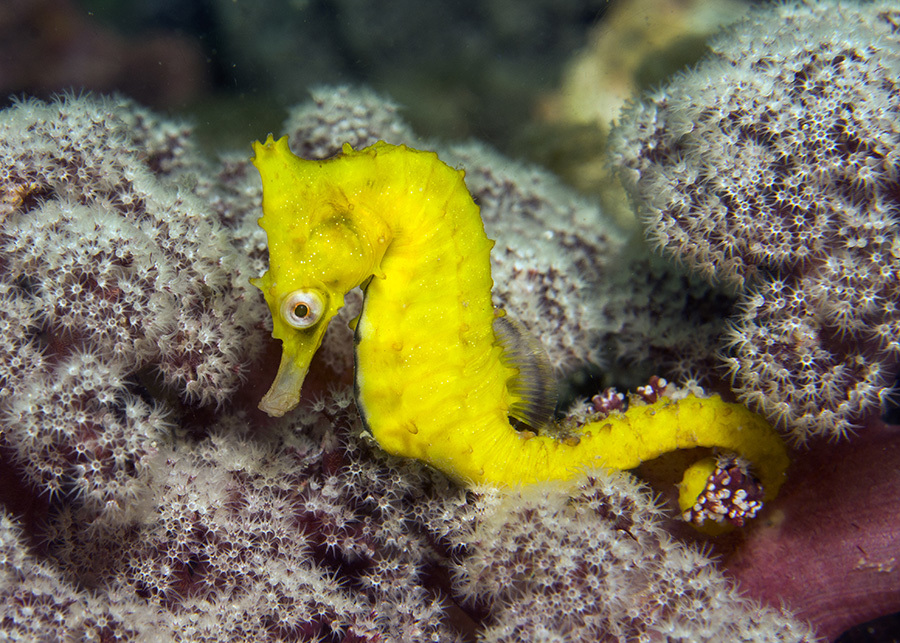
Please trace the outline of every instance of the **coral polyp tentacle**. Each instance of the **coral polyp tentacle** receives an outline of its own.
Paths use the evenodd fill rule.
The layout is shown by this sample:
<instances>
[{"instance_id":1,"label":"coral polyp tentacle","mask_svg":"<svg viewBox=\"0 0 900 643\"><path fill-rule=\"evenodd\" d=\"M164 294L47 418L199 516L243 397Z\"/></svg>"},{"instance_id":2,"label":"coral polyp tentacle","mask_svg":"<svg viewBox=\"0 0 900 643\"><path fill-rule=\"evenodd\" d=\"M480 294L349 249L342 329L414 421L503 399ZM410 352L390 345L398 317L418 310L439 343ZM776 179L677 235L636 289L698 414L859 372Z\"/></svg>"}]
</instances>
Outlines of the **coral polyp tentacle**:
<instances>
[{"instance_id":1,"label":"coral polyp tentacle","mask_svg":"<svg viewBox=\"0 0 900 643\"><path fill-rule=\"evenodd\" d=\"M547 398L547 385L523 386L522 381L541 368L525 365L516 354L534 357L536 350L512 347L516 333L498 332L491 297L490 251L494 243L486 237L479 210L465 186L462 172L443 164L435 154L382 143L356 151L346 145L341 156L325 161L303 161L290 152L286 138L274 140L254 144L254 162L263 180L263 215L259 222L268 234L270 269L255 283L263 292L273 317L273 336L283 341L283 357L274 385L259 406L270 415L281 415L297 405L304 375L328 325L349 290L363 285L366 300L355 326L358 406L374 438L388 452L425 461L462 482L512 485L569 477L593 465L627 470L671 450L712 446L737 453L752 464L770 498L779 487L788 461L781 440L761 417L717 397L689 397L676 401L665 397L583 426L578 437L563 441L514 428L509 417L540 420L546 413L547 401L526 399L532 394ZM307 294L314 292L315 316Z\"/></svg>"}]
</instances>

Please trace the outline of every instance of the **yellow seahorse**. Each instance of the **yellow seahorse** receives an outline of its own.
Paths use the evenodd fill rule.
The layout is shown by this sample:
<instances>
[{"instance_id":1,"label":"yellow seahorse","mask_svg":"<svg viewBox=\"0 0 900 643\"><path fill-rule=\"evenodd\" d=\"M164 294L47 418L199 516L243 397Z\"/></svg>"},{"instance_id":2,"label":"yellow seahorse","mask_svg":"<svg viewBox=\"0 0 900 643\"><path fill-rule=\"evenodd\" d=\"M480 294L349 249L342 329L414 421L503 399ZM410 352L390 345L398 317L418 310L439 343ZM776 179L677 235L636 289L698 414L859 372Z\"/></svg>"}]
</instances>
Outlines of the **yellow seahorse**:
<instances>
[{"instance_id":1,"label":"yellow seahorse","mask_svg":"<svg viewBox=\"0 0 900 643\"><path fill-rule=\"evenodd\" d=\"M478 207L465 187L463 172L448 167L434 153L381 143L356 151L346 144L341 155L326 161L302 160L290 151L286 136L275 142L270 134L265 143L254 143L254 161L263 181L262 227L268 236L269 270L253 283L262 290L273 317L273 336L284 343L277 377L259 407L271 416L279 416L297 406L309 363L348 291L362 285L365 296L362 312L355 322L357 401L363 417L373 437L387 452L424 461L462 482L513 485L571 476L591 465L627 470L670 450L710 446L734 452L751 462L770 499L782 482L788 459L782 442L766 422L740 405L725 403L718 397L659 400L584 426L577 438L562 441L512 426L510 416L528 422L533 405L507 341L500 339L491 297L490 251L494 243L486 236ZM683 511L697 506L697 498L710 491L709 474L716 470L708 459L696 467L682 490Z\"/></svg>"}]
</instances>

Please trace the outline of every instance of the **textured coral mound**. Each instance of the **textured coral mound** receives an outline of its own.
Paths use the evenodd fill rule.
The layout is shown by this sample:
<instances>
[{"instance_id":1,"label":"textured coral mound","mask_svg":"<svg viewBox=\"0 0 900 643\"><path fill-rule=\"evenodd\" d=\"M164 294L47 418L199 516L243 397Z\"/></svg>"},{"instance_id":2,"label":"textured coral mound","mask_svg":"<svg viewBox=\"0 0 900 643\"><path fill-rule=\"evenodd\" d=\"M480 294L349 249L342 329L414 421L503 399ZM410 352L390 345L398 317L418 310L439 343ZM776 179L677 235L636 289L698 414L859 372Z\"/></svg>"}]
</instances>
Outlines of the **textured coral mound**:
<instances>
[{"instance_id":1,"label":"textured coral mound","mask_svg":"<svg viewBox=\"0 0 900 643\"><path fill-rule=\"evenodd\" d=\"M0 115L0 297L5 313L0 323L0 419L4 441L31 482L46 494L75 494L99 511L122 514L145 486L147 461L156 455L156 441L168 428L160 401L171 394L190 404L220 404L234 394L261 342L249 301L244 300L243 259L234 251L221 226L185 186L202 164L194 155L185 128L164 122L125 100L68 99L56 103L22 102Z\"/></svg>"},{"instance_id":2,"label":"textured coral mound","mask_svg":"<svg viewBox=\"0 0 900 643\"><path fill-rule=\"evenodd\" d=\"M638 202L652 242L709 278L740 290L739 312L728 331L726 361L740 399L786 428L798 443L815 436L841 437L877 412L900 361L900 230L897 223L900 204L900 13L893 2L843 3L829 1L768 6L711 43L712 53L697 69L683 74L623 115L612 142L614 161L622 167L623 180Z\"/></svg>"},{"instance_id":3,"label":"textured coral mound","mask_svg":"<svg viewBox=\"0 0 900 643\"><path fill-rule=\"evenodd\" d=\"M447 480L412 461L401 462L378 453L357 437L362 429L348 388L299 412L290 423L248 433L244 416L223 417L203 443L164 449L164 462L153 469L154 499L137 524L93 523L80 508L62 505L47 529L48 555L44 561L27 552L25 534L6 517L0 525L5 556L0 564L0 616L5 630L29 640L47 633L63 638L117 641L452 641L592 640L629 641L666 635L674 641L720 640L813 642L812 632L782 609L765 608L742 598L706 554L667 535L650 494L626 475L598 472L576 483L507 494L486 488L473 492L448 485Z\"/></svg>"},{"instance_id":4,"label":"textured coral mound","mask_svg":"<svg viewBox=\"0 0 900 643\"><path fill-rule=\"evenodd\" d=\"M674 540L660 527L661 512L629 475L598 472L574 483L527 488L507 496L487 488L477 500L456 506L457 522L441 525L468 555L455 565L454 576L464 596L491 613L490 624L482 634L484 642L553 641L711 640L715 641L812 641L808 627L784 617L786 612L747 603L705 555Z\"/></svg>"}]
</instances>

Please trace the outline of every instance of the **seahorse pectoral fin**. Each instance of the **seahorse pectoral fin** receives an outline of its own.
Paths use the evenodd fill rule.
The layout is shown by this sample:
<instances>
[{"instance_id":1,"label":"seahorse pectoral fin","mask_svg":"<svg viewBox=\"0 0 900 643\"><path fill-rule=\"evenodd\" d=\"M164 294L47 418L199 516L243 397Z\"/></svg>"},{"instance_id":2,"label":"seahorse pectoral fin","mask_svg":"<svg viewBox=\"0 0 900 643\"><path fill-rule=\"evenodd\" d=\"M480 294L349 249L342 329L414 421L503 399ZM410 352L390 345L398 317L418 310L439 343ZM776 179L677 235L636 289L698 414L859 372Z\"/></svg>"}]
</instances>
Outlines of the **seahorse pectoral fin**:
<instances>
[{"instance_id":1,"label":"seahorse pectoral fin","mask_svg":"<svg viewBox=\"0 0 900 643\"><path fill-rule=\"evenodd\" d=\"M509 416L528 427L537 430L543 429L552 422L557 402L558 393L552 365L546 352L539 339L530 334L523 325L504 315L496 317L493 321L493 327L496 343L502 348L501 361L515 371L516 375L507 383L513 402L509 409Z\"/></svg>"},{"instance_id":2,"label":"seahorse pectoral fin","mask_svg":"<svg viewBox=\"0 0 900 643\"><path fill-rule=\"evenodd\" d=\"M297 406L300 398L300 392L308 370L308 366L298 363L294 356L285 351L282 355L281 362L274 381L267 392L258 405L259 409L273 417L280 417Z\"/></svg>"}]
</instances>

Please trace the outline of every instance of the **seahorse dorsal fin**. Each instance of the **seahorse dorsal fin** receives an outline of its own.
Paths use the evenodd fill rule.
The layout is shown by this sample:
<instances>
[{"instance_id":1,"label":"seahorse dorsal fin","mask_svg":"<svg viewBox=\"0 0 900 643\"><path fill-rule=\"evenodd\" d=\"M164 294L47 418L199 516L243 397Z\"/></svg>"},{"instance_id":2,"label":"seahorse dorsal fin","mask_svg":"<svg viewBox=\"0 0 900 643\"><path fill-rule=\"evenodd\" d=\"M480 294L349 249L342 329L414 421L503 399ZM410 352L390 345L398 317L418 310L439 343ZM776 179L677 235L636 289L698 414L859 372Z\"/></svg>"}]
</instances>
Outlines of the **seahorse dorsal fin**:
<instances>
[{"instance_id":1,"label":"seahorse dorsal fin","mask_svg":"<svg viewBox=\"0 0 900 643\"><path fill-rule=\"evenodd\" d=\"M557 386L552 366L543 345L522 325L505 315L494 318L493 327L496 342L502 348L501 361L507 366L516 370L517 374L508 381L508 388L514 400L508 411L509 416L535 430L540 430L552 422L557 402Z\"/></svg>"}]
</instances>

